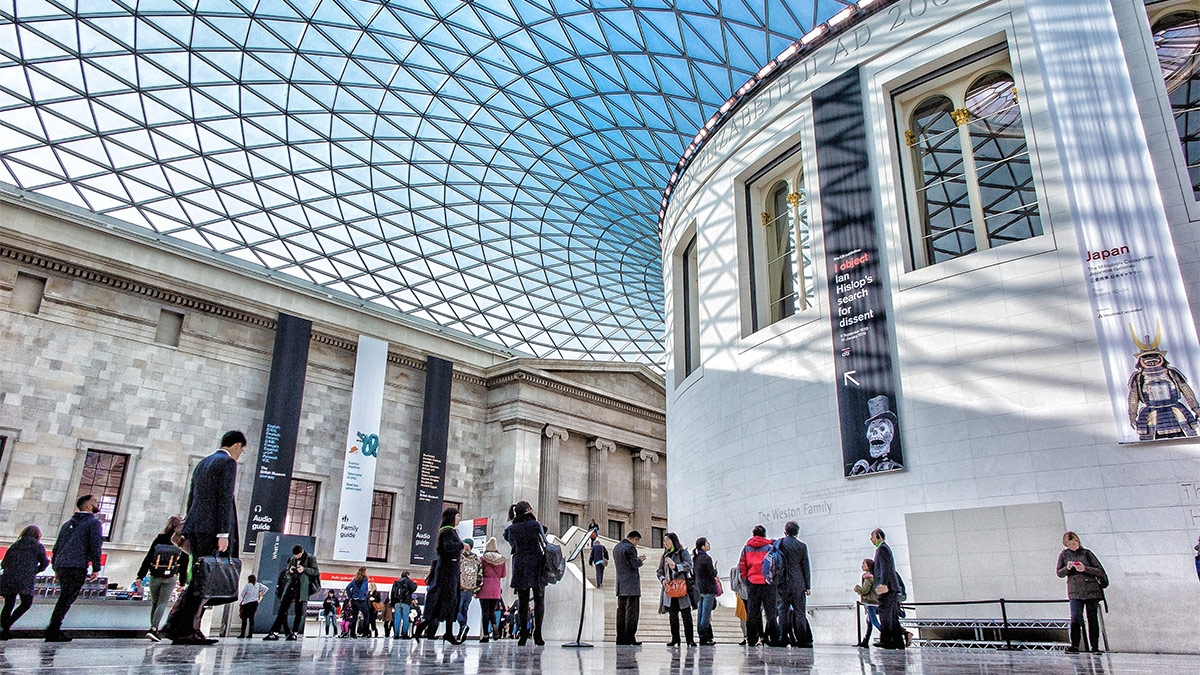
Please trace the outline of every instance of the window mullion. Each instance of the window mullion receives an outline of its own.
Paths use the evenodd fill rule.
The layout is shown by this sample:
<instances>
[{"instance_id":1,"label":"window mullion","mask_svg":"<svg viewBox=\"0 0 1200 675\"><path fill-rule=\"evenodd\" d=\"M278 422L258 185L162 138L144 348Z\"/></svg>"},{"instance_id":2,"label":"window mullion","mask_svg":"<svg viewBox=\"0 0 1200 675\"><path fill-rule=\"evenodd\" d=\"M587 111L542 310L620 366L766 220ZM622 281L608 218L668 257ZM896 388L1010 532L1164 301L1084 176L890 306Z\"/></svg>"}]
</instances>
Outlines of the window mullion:
<instances>
[{"instance_id":1,"label":"window mullion","mask_svg":"<svg viewBox=\"0 0 1200 675\"><path fill-rule=\"evenodd\" d=\"M960 137L960 144L962 148L964 164L964 177L967 185L968 197L972 219L972 227L974 234L976 251L981 251L990 248L982 206L982 199L979 186L974 155L974 150L968 122L970 113L966 108L959 108L954 114Z\"/></svg>"}]
</instances>

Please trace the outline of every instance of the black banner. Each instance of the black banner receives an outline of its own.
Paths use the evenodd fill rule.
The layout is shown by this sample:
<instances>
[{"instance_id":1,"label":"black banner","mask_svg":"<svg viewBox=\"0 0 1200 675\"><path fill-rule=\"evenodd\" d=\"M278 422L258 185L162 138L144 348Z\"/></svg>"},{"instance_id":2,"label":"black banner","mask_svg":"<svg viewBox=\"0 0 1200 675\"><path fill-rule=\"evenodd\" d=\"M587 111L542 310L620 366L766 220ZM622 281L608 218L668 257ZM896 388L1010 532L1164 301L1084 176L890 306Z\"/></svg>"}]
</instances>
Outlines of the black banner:
<instances>
[{"instance_id":1,"label":"black banner","mask_svg":"<svg viewBox=\"0 0 1200 675\"><path fill-rule=\"evenodd\" d=\"M410 564L428 564L437 556L434 547L441 514L445 480L445 464L447 455L453 364L449 361L431 356L427 358L425 391L418 473L413 514L413 527Z\"/></svg>"},{"instance_id":2,"label":"black banner","mask_svg":"<svg viewBox=\"0 0 1200 675\"><path fill-rule=\"evenodd\" d=\"M312 321L280 313L278 318L271 371L267 390L262 433L244 544L245 552L254 552L259 532L282 532L285 520L294 461L312 328Z\"/></svg>"},{"instance_id":3,"label":"black banner","mask_svg":"<svg viewBox=\"0 0 1200 675\"><path fill-rule=\"evenodd\" d=\"M859 70L855 68L816 90L812 98L825 251L844 470L844 476L851 477L904 469L897 408L887 307L874 206Z\"/></svg>"},{"instance_id":4,"label":"black banner","mask_svg":"<svg viewBox=\"0 0 1200 675\"><path fill-rule=\"evenodd\" d=\"M279 600L276 596L276 589L280 573L286 568L294 546L299 544L309 554L315 556L315 538L310 536L289 535L272 532L260 532L255 538L257 544L260 537L263 554L256 556L255 573L258 581L268 589L261 601L255 617L253 630L257 633L266 633L270 630L278 612ZM319 584L310 599L320 599L323 592ZM291 618L289 613L289 627Z\"/></svg>"}]
</instances>

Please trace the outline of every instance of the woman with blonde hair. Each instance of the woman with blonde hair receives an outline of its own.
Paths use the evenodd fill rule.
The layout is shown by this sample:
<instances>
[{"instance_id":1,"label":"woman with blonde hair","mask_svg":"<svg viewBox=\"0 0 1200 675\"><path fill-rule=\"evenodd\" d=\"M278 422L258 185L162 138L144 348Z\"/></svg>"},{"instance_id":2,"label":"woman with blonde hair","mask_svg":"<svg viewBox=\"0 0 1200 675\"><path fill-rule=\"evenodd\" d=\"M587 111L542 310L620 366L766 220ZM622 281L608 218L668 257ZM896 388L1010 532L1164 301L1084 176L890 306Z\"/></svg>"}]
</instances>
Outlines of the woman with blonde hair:
<instances>
[{"instance_id":1,"label":"woman with blonde hair","mask_svg":"<svg viewBox=\"0 0 1200 675\"><path fill-rule=\"evenodd\" d=\"M11 626L31 607L35 584L35 576L50 566L44 545L41 542L41 530L35 525L28 525L22 530L18 539L7 551L0 565L3 573L0 577L0 594L4 599L3 609L0 615L0 641L9 639ZM20 605L13 609L14 603L19 596Z\"/></svg>"},{"instance_id":2,"label":"woman with blonde hair","mask_svg":"<svg viewBox=\"0 0 1200 675\"><path fill-rule=\"evenodd\" d=\"M1104 590L1108 584L1108 577L1098 558L1090 551L1082 547L1078 534L1068 530L1063 536L1064 550L1060 553L1057 564L1057 577L1067 578L1067 591L1071 613L1070 634L1071 646L1065 650L1069 653L1080 653L1083 634L1084 614L1086 610L1090 646L1092 653L1101 653L1098 614L1099 602L1104 599ZM1081 651L1087 651L1088 643L1084 641Z\"/></svg>"}]
</instances>

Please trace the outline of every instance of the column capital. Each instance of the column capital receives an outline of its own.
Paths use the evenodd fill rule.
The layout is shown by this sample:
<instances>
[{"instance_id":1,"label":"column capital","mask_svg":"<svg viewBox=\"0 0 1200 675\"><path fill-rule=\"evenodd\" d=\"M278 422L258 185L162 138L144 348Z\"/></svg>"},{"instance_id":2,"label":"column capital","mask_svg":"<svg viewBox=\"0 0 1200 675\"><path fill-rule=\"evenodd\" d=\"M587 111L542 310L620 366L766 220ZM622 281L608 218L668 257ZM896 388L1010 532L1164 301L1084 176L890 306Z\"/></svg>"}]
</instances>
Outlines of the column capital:
<instances>
[{"instance_id":1,"label":"column capital","mask_svg":"<svg viewBox=\"0 0 1200 675\"><path fill-rule=\"evenodd\" d=\"M607 439L598 438L594 438L588 441L587 446L590 449L598 451L606 451L609 453L615 453L617 448L615 442Z\"/></svg>"},{"instance_id":2,"label":"column capital","mask_svg":"<svg viewBox=\"0 0 1200 675\"><path fill-rule=\"evenodd\" d=\"M658 463L660 460L660 454L655 451L642 448L633 456L637 459L647 462Z\"/></svg>"},{"instance_id":3,"label":"column capital","mask_svg":"<svg viewBox=\"0 0 1200 675\"><path fill-rule=\"evenodd\" d=\"M544 436L552 439L557 437L559 441L566 441L569 437L567 430L548 424L543 429Z\"/></svg>"}]
</instances>

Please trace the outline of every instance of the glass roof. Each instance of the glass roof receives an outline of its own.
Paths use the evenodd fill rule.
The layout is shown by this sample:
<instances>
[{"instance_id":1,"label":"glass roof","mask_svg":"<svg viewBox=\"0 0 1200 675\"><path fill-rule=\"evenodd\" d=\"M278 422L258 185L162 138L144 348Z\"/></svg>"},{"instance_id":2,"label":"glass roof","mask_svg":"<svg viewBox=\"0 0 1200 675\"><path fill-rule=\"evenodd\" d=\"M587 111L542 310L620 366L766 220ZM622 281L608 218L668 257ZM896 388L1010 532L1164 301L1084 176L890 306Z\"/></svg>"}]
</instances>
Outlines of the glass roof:
<instances>
[{"instance_id":1,"label":"glass roof","mask_svg":"<svg viewBox=\"0 0 1200 675\"><path fill-rule=\"evenodd\" d=\"M812 27L853 3L841 0L520 1L238 0L0 0L0 180L540 357L638 361L661 367L664 311L657 219L667 179L696 133L737 88Z\"/></svg>"}]
</instances>

